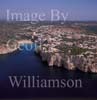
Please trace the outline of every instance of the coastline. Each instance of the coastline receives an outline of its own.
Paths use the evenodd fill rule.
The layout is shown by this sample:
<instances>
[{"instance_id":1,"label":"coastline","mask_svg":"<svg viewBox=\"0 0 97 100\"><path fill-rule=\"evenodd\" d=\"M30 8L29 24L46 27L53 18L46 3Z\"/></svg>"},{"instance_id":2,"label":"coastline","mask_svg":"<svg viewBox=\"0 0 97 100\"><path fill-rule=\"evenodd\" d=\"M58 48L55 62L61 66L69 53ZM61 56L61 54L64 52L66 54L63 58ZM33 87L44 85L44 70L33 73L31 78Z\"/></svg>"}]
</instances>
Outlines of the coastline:
<instances>
[{"instance_id":1,"label":"coastline","mask_svg":"<svg viewBox=\"0 0 97 100\"><path fill-rule=\"evenodd\" d=\"M17 41L18 46L12 49L12 48L6 46L6 44L2 46L0 46L0 55L4 55L7 54L12 53L17 50L18 50L20 45L25 44L32 44L32 41L28 40L19 40L21 41Z\"/></svg>"}]
</instances>

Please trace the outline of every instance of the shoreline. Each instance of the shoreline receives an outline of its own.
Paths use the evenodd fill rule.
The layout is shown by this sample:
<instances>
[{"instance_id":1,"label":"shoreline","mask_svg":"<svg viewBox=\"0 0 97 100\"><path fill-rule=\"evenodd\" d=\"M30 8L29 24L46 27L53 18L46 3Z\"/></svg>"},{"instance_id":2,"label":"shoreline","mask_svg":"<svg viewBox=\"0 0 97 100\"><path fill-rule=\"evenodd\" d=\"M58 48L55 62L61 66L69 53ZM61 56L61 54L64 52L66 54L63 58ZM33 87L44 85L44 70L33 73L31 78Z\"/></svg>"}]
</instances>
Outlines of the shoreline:
<instances>
[{"instance_id":1,"label":"shoreline","mask_svg":"<svg viewBox=\"0 0 97 100\"><path fill-rule=\"evenodd\" d=\"M41 58L42 62L46 61L47 62L47 64L49 67L53 67L56 66L58 68L58 67L62 67L63 64L64 64L64 68L68 70L76 70L77 69L83 72L88 72L88 71L84 71L84 69L81 69L81 67L70 66L70 64L73 65L73 62L72 63L71 62L68 62L68 64L66 64L66 61L65 61L66 59L64 59L64 61L62 59L60 59L60 63L58 62L55 65L54 60L52 61L53 58L53 55L51 55L51 53L48 52L43 52L39 49L39 45L38 48L35 51L36 54L39 54ZM9 54L14 52L20 48L16 48L12 50L12 49L9 50L8 48L3 50L1 54L1 51L0 51L0 55L6 55L6 54ZM20 44L25 44L26 43L26 44L32 44L34 42L28 41L27 40L25 41L25 40L22 40L18 42ZM59 55L58 55L55 57L55 60L59 59L60 58ZM91 70L92 73L96 73L95 69ZM49 56L47 55L49 53ZM50 59L48 60L48 58ZM56 53L59 54L59 53ZM67 58L70 59L70 58ZM4 51L4 50L6 50ZM63 63L63 62L65 62ZM39 49L39 50L38 49ZM37 51L38 50L38 51ZM76 59L77 60L77 59ZM68 65L69 64L69 65ZM66 65L67 65L67 66Z\"/></svg>"},{"instance_id":2,"label":"shoreline","mask_svg":"<svg viewBox=\"0 0 97 100\"><path fill-rule=\"evenodd\" d=\"M18 50L20 45L25 44L29 44L34 43L32 41L28 40L21 40L17 42L18 46L13 49L9 47L6 46L6 44L2 46L0 46L0 55L4 55L7 54L12 53L17 50Z\"/></svg>"}]
</instances>

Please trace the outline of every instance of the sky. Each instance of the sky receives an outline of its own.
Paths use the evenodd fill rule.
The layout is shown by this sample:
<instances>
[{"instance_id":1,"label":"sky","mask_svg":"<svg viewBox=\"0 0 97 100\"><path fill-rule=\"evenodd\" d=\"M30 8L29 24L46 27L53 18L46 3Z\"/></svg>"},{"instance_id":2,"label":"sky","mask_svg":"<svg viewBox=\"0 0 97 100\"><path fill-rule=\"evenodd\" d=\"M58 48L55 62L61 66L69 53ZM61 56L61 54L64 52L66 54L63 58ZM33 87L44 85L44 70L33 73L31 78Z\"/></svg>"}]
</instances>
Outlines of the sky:
<instances>
[{"instance_id":1,"label":"sky","mask_svg":"<svg viewBox=\"0 0 97 100\"><path fill-rule=\"evenodd\" d=\"M53 9L57 9L61 11L62 12L67 13L68 11L68 16L67 20L96 20L97 22L97 0L0 0L0 19L4 19L6 16L6 10L9 9L13 12L30 12L28 13L36 12L40 13L41 12L47 13L49 15L50 10Z\"/></svg>"}]
</instances>

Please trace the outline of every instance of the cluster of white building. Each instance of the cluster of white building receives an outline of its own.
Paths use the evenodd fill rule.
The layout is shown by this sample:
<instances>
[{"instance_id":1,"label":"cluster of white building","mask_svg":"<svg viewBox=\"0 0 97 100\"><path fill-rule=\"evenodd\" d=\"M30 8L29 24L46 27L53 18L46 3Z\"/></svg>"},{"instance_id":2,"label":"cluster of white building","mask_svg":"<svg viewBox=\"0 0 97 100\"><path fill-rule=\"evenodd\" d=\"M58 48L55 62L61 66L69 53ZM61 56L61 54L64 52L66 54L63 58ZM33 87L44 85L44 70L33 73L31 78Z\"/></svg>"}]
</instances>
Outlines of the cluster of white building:
<instances>
[{"instance_id":1,"label":"cluster of white building","mask_svg":"<svg viewBox=\"0 0 97 100\"><path fill-rule=\"evenodd\" d=\"M92 34L90 35L83 33L77 33L73 31L66 32L65 28L54 26L49 26L51 25L47 26L45 27L47 28L40 26L42 27L38 28L37 32L34 32L33 35L33 39L38 45L38 47L36 51L37 52L41 55L43 61L47 61L49 66L55 66L60 67L64 66L65 68L69 70L73 70L77 68L78 69L84 72L90 72L97 73L97 35ZM65 45L69 48L71 48L71 49L75 47L83 49L83 50L86 49L86 51L84 51L79 54L73 55L70 51L69 49L68 52L64 52L64 47ZM63 49L61 49L62 47ZM40 32L42 33L39 33Z\"/></svg>"}]
</instances>

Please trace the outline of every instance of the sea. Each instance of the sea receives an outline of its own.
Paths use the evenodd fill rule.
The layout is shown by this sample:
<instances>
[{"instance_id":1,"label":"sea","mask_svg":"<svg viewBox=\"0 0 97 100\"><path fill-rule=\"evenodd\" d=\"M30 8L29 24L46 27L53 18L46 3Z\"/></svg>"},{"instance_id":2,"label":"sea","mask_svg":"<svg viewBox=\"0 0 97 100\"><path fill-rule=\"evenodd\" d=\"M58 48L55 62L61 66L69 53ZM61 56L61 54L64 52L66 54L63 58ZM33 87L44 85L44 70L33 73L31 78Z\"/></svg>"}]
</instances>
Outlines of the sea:
<instances>
[{"instance_id":1,"label":"sea","mask_svg":"<svg viewBox=\"0 0 97 100\"><path fill-rule=\"evenodd\" d=\"M35 51L35 45L33 44L24 44L26 45L22 46L22 50L18 50L12 53L3 55L0 55L0 98L53 98L51 97L55 98L74 97L97 97L97 74L87 73L82 72L78 70L72 71L70 71L66 69L63 67L59 68L55 66L53 67L49 67L47 63L48 62L42 62L40 55L36 54ZM42 78L49 79L47 78L68 79L66 80L70 79L74 80L77 79L81 79L82 81L83 87L81 88L12 88L9 80L8 76L39 76ZM34 48L27 50L26 47L29 48L32 46Z\"/></svg>"}]
</instances>

